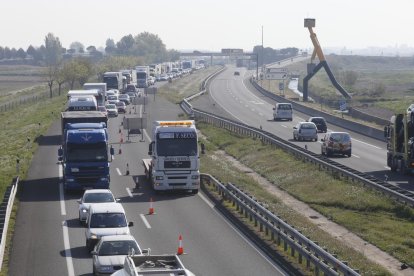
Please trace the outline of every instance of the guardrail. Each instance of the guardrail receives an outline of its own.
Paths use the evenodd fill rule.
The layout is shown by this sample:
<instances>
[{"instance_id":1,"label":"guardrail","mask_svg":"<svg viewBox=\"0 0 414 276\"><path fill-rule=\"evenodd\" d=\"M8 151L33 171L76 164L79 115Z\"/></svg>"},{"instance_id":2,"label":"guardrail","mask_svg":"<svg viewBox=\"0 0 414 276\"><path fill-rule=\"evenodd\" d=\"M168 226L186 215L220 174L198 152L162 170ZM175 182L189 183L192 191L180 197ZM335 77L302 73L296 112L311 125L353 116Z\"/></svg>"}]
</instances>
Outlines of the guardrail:
<instances>
[{"instance_id":1,"label":"guardrail","mask_svg":"<svg viewBox=\"0 0 414 276\"><path fill-rule=\"evenodd\" d=\"M1 272L4 257L5 247L6 246L8 226L11 212L13 207L15 196L18 188L19 180L19 176L13 179L12 185L8 186L4 195L3 201L0 205L0 229L1 233L0 248L0 270Z\"/></svg>"},{"instance_id":2,"label":"guardrail","mask_svg":"<svg viewBox=\"0 0 414 276\"><path fill-rule=\"evenodd\" d=\"M312 264L315 269L315 275L319 275L319 272L323 272L326 275L359 275L359 271L351 268L344 262L337 259L335 255L330 253L321 247L315 242L306 237L292 226L287 223L267 209L253 197L245 193L235 185L230 183L224 185L212 176L207 174L201 174L203 185L213 185L216 192L220 195L222 200L230 202L235 209L257 227L259 228L260 232L265 232L266 236L270 236L273 243L275 241L279 247L283 243L283 247L285 252L290 249L291 257L298 257L298 262L302 265L304 258L306 261L306 268L310 270Z\"/></svg>"}]
</instances>

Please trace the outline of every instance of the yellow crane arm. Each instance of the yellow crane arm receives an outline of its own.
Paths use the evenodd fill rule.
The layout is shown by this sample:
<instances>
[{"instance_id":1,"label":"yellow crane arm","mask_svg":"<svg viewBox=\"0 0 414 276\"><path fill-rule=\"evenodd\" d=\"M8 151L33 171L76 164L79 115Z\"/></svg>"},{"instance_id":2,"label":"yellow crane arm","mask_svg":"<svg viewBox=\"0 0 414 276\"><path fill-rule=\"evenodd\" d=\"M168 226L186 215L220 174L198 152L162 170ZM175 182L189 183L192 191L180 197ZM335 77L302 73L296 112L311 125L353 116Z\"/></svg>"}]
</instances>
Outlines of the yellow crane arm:
<instances>
[{"instance_id":1,"label":"yellow crane arm","mask_svg":"<svg viewBox=\"0 0 414 276\"><path fill-rule=\"evenodd\" d=\"M317 38L316 33L314 33L312 27L308 27L308 29L310 33L310 37L312 42L314 46L314 50L311 59L312 62L317 54L320 61L325 61L325 57L323 53L322 49Z\"/></svg>"}]
</instances>

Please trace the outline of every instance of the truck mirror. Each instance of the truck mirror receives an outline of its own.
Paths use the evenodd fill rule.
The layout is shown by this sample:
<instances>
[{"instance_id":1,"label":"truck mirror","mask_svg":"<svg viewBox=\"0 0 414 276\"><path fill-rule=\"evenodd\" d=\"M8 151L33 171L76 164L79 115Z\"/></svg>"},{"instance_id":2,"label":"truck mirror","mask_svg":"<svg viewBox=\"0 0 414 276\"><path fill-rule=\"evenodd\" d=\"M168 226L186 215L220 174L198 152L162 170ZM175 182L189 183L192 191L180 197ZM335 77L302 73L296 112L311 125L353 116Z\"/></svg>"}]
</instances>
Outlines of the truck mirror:
<instances>
[{"instance_id":1,"label":"truck mirror","mask_svg":"<svg viewBox=\"0 0 414 276\"><path fill-rule=\"evenodd\" d=\"M128 227L130 227L134 226L133 222L128 222Z\"/></svg>"},{"instance_id":2,"label":"truck mirror","mask_svg":"<svg viewBox=\"0 0 414 276\"><path fill-rule=\"evenodd\" d=\"M389 126L385 126L384 129L384 136L386 139L389 135Z\"/></svg>"},{"instance_id":3,"label":"truck mirror","mask_svg":"<svg viewBox=\"0 0 414 276\"><path fill-rule=\"evenodd\" d=\"M152 155L152 151L153 143L155 142L152 142L149 144L148 155Z\"/></svg>"},{"instance_id":4,"label":"truck mirror","mask_svg":"<svg viewBox=\"0 0 414 276\"><path fill-rule=\"evenodd\" d=\"M59 162L62 162L63 161L63 157L61 156L59 156L58 159Z\"/></svg>"},{"instance_id":5,"label":"truck mirror","mask_svg":"<svg viewBox=\"0 0 414 276\"><path fill-rule=\"evenodd\" d=\"M110 154L112 157L115 153L114 149L111 144L110 150Z\"/></svg>"}]
</instances>

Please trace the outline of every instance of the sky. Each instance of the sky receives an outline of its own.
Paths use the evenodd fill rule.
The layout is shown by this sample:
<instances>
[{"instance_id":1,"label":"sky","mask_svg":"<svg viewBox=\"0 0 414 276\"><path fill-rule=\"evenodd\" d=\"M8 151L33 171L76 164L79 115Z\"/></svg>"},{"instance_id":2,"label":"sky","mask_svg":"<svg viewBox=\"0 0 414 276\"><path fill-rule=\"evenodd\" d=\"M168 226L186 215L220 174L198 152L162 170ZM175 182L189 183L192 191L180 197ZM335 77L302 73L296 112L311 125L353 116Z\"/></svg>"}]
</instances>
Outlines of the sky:
<instances>
[{"instance_id":1,"label":"sky","mask_svg":"<svg viewBox=\"0 0 414 276\"><path fill-rule=\"evenodd\" d=\"M112 38L116 42L126 35L136 35L142 32L148 32L158 35L168 49L185 50L198 50L219 51L223 48L240 48L247 52L252 50L254 46L262 44L262 25L263 27L263 46L278 49L288 47L296 47L300 49L313 49L308 30L304 26L304 18L316 18L315 32L322 47L335 47L353 49L372 47L414 47L413 22L414 0L297 0L293 1L263 0L126 0L1 0L0 33L0 46L27 49L28 45L39 46L44 44L44 37L50 32L59 38L63 47L69 48L70 43L77 41L86 46L104 47L107 39Z\"/></svg>"}]
</instances>

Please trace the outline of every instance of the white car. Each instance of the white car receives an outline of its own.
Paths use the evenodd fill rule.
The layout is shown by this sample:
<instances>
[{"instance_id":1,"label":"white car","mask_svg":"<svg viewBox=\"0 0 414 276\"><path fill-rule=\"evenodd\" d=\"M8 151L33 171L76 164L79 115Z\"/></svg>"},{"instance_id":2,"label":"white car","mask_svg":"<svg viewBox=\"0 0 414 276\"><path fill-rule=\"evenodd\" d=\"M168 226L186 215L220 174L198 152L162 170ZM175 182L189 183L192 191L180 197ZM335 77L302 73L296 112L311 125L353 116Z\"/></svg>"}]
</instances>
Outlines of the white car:
<instances>
[{"instance_id":1,"label":"white car","mask_svg":"<svg viewBox=\"0 0 414 276\"><path fill-rule=\"evenodd\" d=\"M106 107L108 116L109 118L109 116L113 116L117 117L118 115L118 109L116 105L114 104L108 104L104 107Z\"/></svg>"},{"instance_id":2,"label":"white car","mask_svg":"<svg viewBox=\"0 0 414 276\"><path fill-rule=\"evenodd\" d=\"M318 139L318 131L316 125L312 122L300 122L295 126L293 128L293 139L296 140L306 140L317 141Z\"/></svg>"},{"instance_id":3,"label":"white car","mask_svg":"<svg viewBox=\"0 0 414 276\"><path fill-rule=\"evenodd\" d=\"M92 189L90 190L86 190L83 195L77 202L79 203L79 219L80 223L85 223L87 219L88 215L88 211L91 205L92 204L107 203L114 202L118 202L119 200L120 199L115 199L112 193L109 189Z\"/></svg>"},{"instance_id":4,"label":"white car","mask_svg":"<svg viewBox=\"0 0 414 276\"><path fill-rule=\"evenodd\" d=\"M124 264L125 258L128 255L134 254L135 255L141 255L142 253L141 249L135 239L132 235L112 235L108 236L105 236L100 239L95 248L91 253L93 257L93 274L96 275L107 274L111 274L118 270L122 269Z\"/></svg>"},{"instance_id":5,"label":"white car","mask_svg":"<svg viewBox=\"0 0 414 276\"><path fill-rule=\"evenodd\" d=\"M129 235L130 233L129 227L133 226L133 222L128 222L125 213L123 206L119 203L103 203L101 204L92 204L89 209L87 223L87 228L85 232L86 246L89 252L93 250L95 246L103 236L114 235Z\"/></svg>"}]
</instances>

